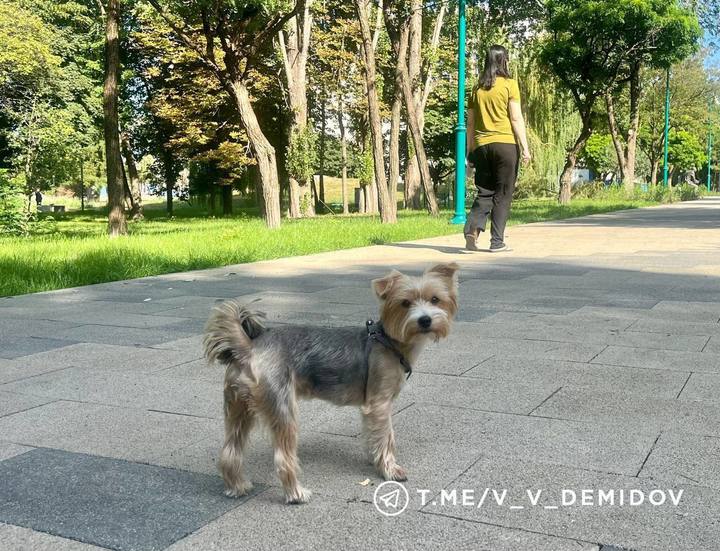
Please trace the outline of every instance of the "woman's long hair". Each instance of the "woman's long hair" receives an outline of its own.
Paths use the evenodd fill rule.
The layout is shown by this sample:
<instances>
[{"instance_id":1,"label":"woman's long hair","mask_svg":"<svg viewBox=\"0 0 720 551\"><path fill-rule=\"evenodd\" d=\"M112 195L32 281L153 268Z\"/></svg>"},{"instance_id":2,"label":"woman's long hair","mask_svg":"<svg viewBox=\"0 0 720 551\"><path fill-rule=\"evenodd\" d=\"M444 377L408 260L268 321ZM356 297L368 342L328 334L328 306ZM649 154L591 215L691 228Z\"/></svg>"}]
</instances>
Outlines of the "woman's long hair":
<instances>
[{"instance_id":1,"label":"woman's long hair","mask_svg":"<svg viewBox=\"0 0 720 551\"><path fill-rule=\"evenodd\" d=\"M485 60L484 68L478 83L478 87L488 91L495 85L496 79L499 76L507 78L511 78L509 67L509 55L507 49L500 45L493 45L488 49Z\"/></svg>"}]
</instances>

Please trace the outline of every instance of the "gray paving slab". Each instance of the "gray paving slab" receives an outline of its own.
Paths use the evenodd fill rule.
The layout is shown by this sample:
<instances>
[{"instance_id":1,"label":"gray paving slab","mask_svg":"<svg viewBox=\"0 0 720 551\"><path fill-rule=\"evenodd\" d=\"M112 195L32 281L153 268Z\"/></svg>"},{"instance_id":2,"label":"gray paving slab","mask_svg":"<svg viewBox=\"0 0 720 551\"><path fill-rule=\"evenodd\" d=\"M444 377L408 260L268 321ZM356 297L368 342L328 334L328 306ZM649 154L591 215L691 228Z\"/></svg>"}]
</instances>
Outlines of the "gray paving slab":
<instances>
[{"instance_id":1,"label":"gray paving slab","mask_svg":"<svg viewBox=\"0 0 720 551\"><path fill-rule=\"evenodd\" d=\"M617 393L589 393L581 389L563 388L541 405L533 414L589 422L615 424L619 426L641 426L646 430L659 432L669 430L682 432L720 436L720 405L684 400L674 400Z\"/></svg>"},{"instance_id":2,"label":"gray paving slab","mask_svg":"<svg viewBox=\"0 0 720 551\"><path fill-rule=\"evenodd\" d=\"M708 337L715 336L720 336L720 323L714 322L698 323L676 320L656 320L640 319L627 329L628 331L635 332L655 333L664 334L685 335L690 337L695 336L704 336Z\"/></svg>"},{"instance_id":3,"label":"gray paving slab","mask_svg":"<svg viewBox=\"0 0 720 551\"><path fill-rule=\"evenodd\" d=\"M227 499L221 492L222 483L219 478L147 465L47 449L38 449L0 463L0 521L120 551L159 551L247 500Z\"/></svg>"},{"instance_id":4,"label":"gray paving slab","mask_svg":"<svg viewBox=\"0 0 720 551\"><path fill-rule=\"evenodd\" d=\"M200 320L188 320L172 325L164 325L160 327L144 328L139 328L93 324L83 325L56 331L56 335L70 341L103 344L111 344L122 343L129 346L149 346L192 335L201 332L204 325Z\"/></svg>"},{"instance_id":5,"label":"gray paving slab","mask_svg":"<svg viewBox=\"0 0 720 551\"><path fill-rule=\"evenodd\" d=\"M49 351L16 358L6 369L0 363L0 382L8 382L69 367L89 367L101 370L114 370L150 372L202 357L202 350L199 346L195 347L188 346L183 349L168 348L164 349L106 344L79 343Z\"/></svg>"},{"instance_id":6,"label":"gray paving slab","mask_svg":"<svg viewBox=\"0 0 720 551\"><path fill-rule=\"evenodd\" d=\"M5 442L0 440L0 461L25 453L35 448L24 446L16 444L9 442Z\"/></svg>"},{"instance_id":7,"label":"gray paving slab","mask_svg":"<svg viewBox=\"0 0 720 551\"><path fill-rule=\"evenodd\" d=\"M527 385L538 385L549 384L555 388L564 387L582 388L586 393L597 392L617 392L672 399L676 398L687 381L690 372L635 368L597 364L517 357L498 356L491 357L465 373L463 377L477 377L499 381L505 381L509 384L519 381Z\"/></svg>"},{"instance_id":8,"label":"gray paving slab","mask_svg":"<svg viewBox=\"0 0 720 551\"><path fill-rule=\"evenodd\" d=\"M0 540L4 551L100 551L106 548L96 546L32 530L24 527L5 524L0 524Z\"/></svg>"},{"instance_id":9,"label":"gray paving slab","mask_svg":"<svg viewBox=\"0 0 720 551\"><path fill-rule=\"evenodd\" d=\"M414 372L423 373L432 373L452 375L461 375L492 356L492 354L481 352L474 352L459 350L441 346L439 348L423 352L413 367Z\"/></svg>"},{"instance_id":10,"label":"gray paving slab","mask_svg":"<svg viewBox=\"0 0 720 551\"><path fill-rule=\"evenodd\" d=\"M280 496L276 490L270 490L253 499L245 517L241 508L227 514L170 547L168 551L186 551L200 548L210 550L230 549L281 550L342 548L350 550L373 549L409 549L428 548L441 550L468 549L479 551L527 551L541 549L552 549L558 551L597 551L597 546L570 540L469 522L408 511L396 518L382 518L371 504L337 499L315 500L307 506L289 509L278 504ZM297 526L305 527L302 538L289 536L296 533ZM262 525L262 530L252 530L247 527Z\"/></svg>"},{"instance_id":11,"label":"gray paving slab","mask_svg":"<svg viewBox=\"0 0 720 551\"><path fill-rule=\"evenodd\" d=\"M653 307L653 311L666 312L670 314L687 314L697 316L697 321L710 321L714 319L716 321L720 320L720 301L713 302L707 301L689 301L667 300L663 300Z\"/></svg>"},{"instance_id":12,"label":"gray paving slab","mask_svg":"<svg viewBox=\"0 0 720 551\"><path fill-rule=\"evenodd\" d=\"M501 461L487 454L445 490L474 489L474 506L452 505L450 498L443 504L438 500L436 506L428 505L422 510L504 527L544 533L617 547L652 551L713 549L720 540L720 527L717 522L720 495L717 490L687 486L652 480L549 465L541 465L515 458ZM659 507L649 504L649 494L655 490L664 491L665 503ZM600 491L607 492L614 490L614 505L598 505ZM643 493L644 499L642 505L628 505L631 490ZM500 497L505 489L507 493L502 505L498 505L491 491L495 489ZM672 503L668 490L673 490L675 498L683 491L677 506ZM491 498L477 507L486 487ZM590 490L586 502L594 505L582 505L582 490ZM542 490L536 506L532 505L528 490L533 498ZM563 491L567 491L565 503L571 503L574 492L575 502L571 505L563 505ZM620 489L625 491L624 504L620 506ZM660 494L654 494L654 499L659 502ZM557 509L545 509L545 506L557 506Z\"/></svg>"},{"instance_id":13,"label":"gray paving slab","mask_svg":"<svg viewBox=\"0 0 720 551\"><path fill-rule=\"evenodd\" d=\"M639 425L615 426L583 423L569 420L487 412L461 408L426 405L415 405L401 413L396 420L395 431L400 449L410 446L417 454L407 453L410 458L425 455L430 450L439 455L451 455L463 450L474 453L476 458L482 455L532 458L539 462L554 463L618 473L636 474L657 436L657 432L646 431Z\"/></svg>"},{"instance_id":14,"label":"gray paving slab","mask_svg":"<svg viewBox=\"0 0 720 551\"><path fill-rule=\"evenodd\" d=\"M141 462L145 462L158 455L188 445L206 438L217 426L217 420L85 403L58 401L0 418L0 434L4 440L23 445L52 448Z\"/></svg>"},{"instance_id":15,"label":"gray paving slab","mask_svg":"<svg viewBox=\"0 0 720 551\"><path fill-rule=\"evenodd\" d=\"M609 346L590 361L594 363L632 367L659 369L665 369L685 372L692 371L714 373L720 372L720 355L708 352L689 352L630 347Z\"/></svg>"},{"instance_id":16,"label":"gray paving slab","mask_svg":"<svg viewBox=\"0 0 720 551\"><path fill-rule=\"evenodd\" d=\"M414 373L404 386L402 393L403 398L419 404L450 405L490 411L525 414L532 410L559 388L550 381L532 385L508 381L462 377L436 374Z\"/></svg>"},{"instance_id":17,"label":"gray paving slab","mask_svg":"<svg viewBox=\"0 0 720 551\"><path fill-rule=\"evenodd\" d=\"M52 400L64 400L89 402L213 418L222 417L222 387L220 383L212 383L199 380L190 381L179 378L157 376L134 372L110 371L84 367L61 370L0 386L0 401L4 395L28 399L27 409L32 400L42 403ZM4 407L0 404L0 416ZM18 402L18 408L23 402Z\"/></svg>"},{"instance_id":18,"label":"gray paving slab","mask_svg":"<svg viewBox=\"0 0 720 551\"><path fill-rule=\"evenodd\" d=\"M716 354L720 355L720 336L715 336L709 338L708 342L702 351L707 353Z\"/></svg>"},{"instance_id":19,"label":"gray paving slab","mask_svg":"<svg viewBox=\"0 0 720 551\"><path fill-rule=\"evenodd\" d=\"M37 396L30 396L15 392L10 391L0 385L0 418L16 412L27 410L52 401L51 397L50 399Z\"/></svg>"},{"instance_id":20,"label":"gray paving slab","mask_svg":"<svg viewBox=\"0 0 720 551\"><path fill-rule=\"evenodd\" d=\"M720 472L717 467L720 462L720 438L715 436L684 434L674 433L663 433L655 444L638 476L652 479L659 482L667 482L683 485L695 485L720 490Z\"/></svg>"},{"instance_id":21,"label":"gray paving slab","mask_svg":"<svg viewBox=\"0 0 720 551\"><path fill-rule=\"evenodd\" d=\"M181 316L177 316L173 317L159 314L151 315L128 312L114 311L109 315L108 309L88 309L90 310L68 313L62 313L57 315L57 319L61 319L76 325L96 325L135 328L150 328L181 324L188 321Z\"/></svg>"},{"instance_id":22,"label":"gray paving slab","mask_svg":"<svg viewBox=\"0 0 720 551\"><path fill-rule=\"evenodd\" d=\"M670 310L651 308L632 308L585 306L568 314L568 319L581 318L588 316L600 316L608 319L615 318L627 319L632 321L645 319L649 320L668 321L682 321L694 323L715 323L717 319L714 314L709 313L701 314L697 312L681 310Z\"/></svg>"},{"instance_id":23,"label":"gray paving slab","mask_svg":"<svg viewBox=\"0 0 720 551\"><path fill-rule=\"evenodd\" d=\"M692 373L678 396L678 400L691 401L703 401L711 403L717 403L720 392L720 374L700 373Z\"/></svg>"},{"instance_id":24,"label":"gray paving slab","mask_svg":"<svg viewBox=\"0 0 720 551\"><path fill-rule=\"evenodd\" d=\"M46 351L53 350L74 344L80 341L69 337L65 338L31 337L23 337L13 336L3 340L0 350L0 358L11 359Z\"/></svg>"}]
</instances>

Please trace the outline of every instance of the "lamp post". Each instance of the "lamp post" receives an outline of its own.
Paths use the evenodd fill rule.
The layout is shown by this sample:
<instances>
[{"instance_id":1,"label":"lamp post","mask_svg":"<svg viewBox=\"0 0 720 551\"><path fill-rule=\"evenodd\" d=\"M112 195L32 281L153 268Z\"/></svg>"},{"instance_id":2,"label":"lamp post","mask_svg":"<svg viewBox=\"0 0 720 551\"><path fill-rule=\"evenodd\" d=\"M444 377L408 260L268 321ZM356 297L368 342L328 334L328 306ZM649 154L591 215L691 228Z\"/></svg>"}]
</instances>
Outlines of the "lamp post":
<instances>
[{"instance_id":1,"label":"lamp post","mask_svg":"<svg viewBox=\"0 0 720 551\"><path fill-rule=\"evenodd\" d=\"M666 188L668 185L668 164L669 130L670 95L670 68L668 66L666 76L666 86L665 109L664 141L664 150L663 173L663 184Z\"/></svg>"},{"instance_id":2,"label":"lamp post","mask_svg":"<svg viewBox=\"0 0 720 551\"><path fill-rule=\"evenodd\" d=\"M457 101L458 106L457 117L457 124L455 128L455 211L454 216L451 220L451 224L462 224L466 223L465 200L465 179L466 175L465 168L466 144L465 101L465 56L466 22L465 14L466 0L458 0L458 78Z\"/></svg>"}]
</instances>

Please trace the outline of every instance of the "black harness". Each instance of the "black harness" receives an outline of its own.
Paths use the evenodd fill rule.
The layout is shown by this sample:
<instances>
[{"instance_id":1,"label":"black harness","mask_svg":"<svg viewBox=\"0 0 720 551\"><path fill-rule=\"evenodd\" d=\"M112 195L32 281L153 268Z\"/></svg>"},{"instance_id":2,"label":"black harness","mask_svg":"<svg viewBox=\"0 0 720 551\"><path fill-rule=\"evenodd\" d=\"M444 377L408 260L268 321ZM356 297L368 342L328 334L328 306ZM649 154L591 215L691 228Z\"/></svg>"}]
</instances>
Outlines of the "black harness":
<instances>
[{"instance_id":1,"label":"black harness","mask_svg":"<svg viewBox=\"0 0 720 551\"><path fill-rule=\"evenodd\" d=\"M366 325L368 337L365 354L366 369L369 371L369 358L373 342L377 342L393 353L403 367L407 375L405 379L408 379L412 373L412 367L406 358L398 348L393 339L386 334L381 321L375 322L372 320L367 320Z\"/></svg>"}]
</instances>

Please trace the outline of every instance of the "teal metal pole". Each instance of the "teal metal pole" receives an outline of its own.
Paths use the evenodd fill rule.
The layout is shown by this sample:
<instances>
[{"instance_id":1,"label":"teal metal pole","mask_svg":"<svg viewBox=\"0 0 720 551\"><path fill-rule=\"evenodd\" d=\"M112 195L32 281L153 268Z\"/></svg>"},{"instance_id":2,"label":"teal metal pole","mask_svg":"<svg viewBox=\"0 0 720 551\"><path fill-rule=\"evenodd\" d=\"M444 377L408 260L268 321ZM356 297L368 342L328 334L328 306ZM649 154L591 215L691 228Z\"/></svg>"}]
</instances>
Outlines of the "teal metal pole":
<instances>
[{"instance_id":1,"label":"teal metal pole","mask_svg":"<svg viewBox=\"0 0 720 551\"><path fill-rule=\"evenodd\" d=\"M712 171L712 157L713 137L712 130L709 134L708 145L708 149L707 164L708 162L707 171L707 191L711 191Z\"/></svg>"},{"instance_id":2,"label":"teal metal pole","mask_svg":"<svg viewBox=\"0 0 720 551\"><path fill-rule=\"evenodd\" d=\"M465 99L465 62L466 52L465 47L466 35L465 0L458 0L458 78L457 101L458 106L457 123L455 130L455 214L451 220L451 224L465 224L466 220L465 203L465 181L466 175L465 168L466 146Z\"/></svg>"},{"instance_id":3,"label":"teal metal pole","mask_svg":"<svg viewBox=\"0 0 720 551\"><path fill-rule=\"evenodd\" d=\"M666 86L665 109L664 143L663 179L663 184L666 188L668 185L668 161L669 139L669 124L670 102L670 69L668 66L666 77Z\"/></svg>"}]
</instances>

